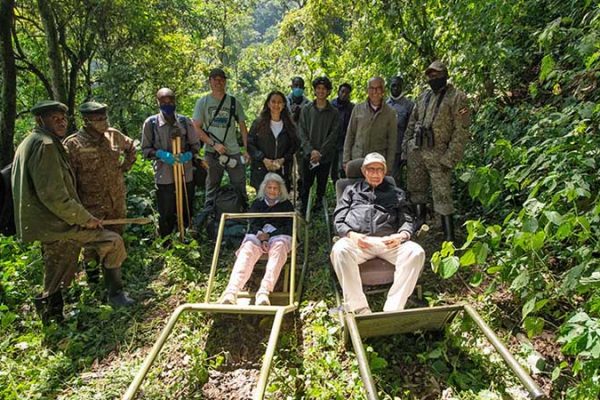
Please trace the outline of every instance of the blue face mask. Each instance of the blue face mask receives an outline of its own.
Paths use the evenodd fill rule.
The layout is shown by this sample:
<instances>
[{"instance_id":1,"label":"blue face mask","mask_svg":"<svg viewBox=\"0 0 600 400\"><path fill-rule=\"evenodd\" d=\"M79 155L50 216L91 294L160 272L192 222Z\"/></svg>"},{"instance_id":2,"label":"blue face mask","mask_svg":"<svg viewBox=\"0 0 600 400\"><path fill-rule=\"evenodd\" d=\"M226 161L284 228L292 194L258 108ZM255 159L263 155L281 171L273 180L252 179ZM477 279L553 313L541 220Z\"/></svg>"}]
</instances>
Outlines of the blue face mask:
<instances>
[{"instance_id":1,"label":"blue face mask","mask_svg":"<svg viewBox=\"0 0 600 400\"><path fill-rule=\"evenodd\" d=\"M159 107L163 114L166 115L170 116L174 114L176 107L176 105L172 104L163 104Z\"/></svg>"},{"instance_id":2,"label":"blue face mask","mask_svg":"<svg viewBox=\"0 0 600 400\"><path fill-rule=\"evenodd\" d=\"M296 87L292 89L292 93L294 97L302 97L304 92L304 89L302 88Z\"/></svg>"}]
</instances>

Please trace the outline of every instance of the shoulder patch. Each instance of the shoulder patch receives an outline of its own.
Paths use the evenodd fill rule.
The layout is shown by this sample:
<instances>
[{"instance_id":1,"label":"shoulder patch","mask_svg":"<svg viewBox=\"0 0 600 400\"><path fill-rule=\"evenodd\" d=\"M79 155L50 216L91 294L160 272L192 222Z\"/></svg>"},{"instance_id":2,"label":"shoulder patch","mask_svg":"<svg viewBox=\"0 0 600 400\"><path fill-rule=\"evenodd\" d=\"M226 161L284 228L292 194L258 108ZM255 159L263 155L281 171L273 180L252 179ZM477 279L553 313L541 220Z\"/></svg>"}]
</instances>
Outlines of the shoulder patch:
<instances>
[{"instance_id":1,"label":"shoulder patch","mask_svg":"<svg viewBox=\"0 0 600 400\"><path fill-rule=\"evenodd\" d=\"M468 113L469 111L468 107L465 107L461 108L458 112L460 115L464 115Z\"/></svg>"}]
</instances>

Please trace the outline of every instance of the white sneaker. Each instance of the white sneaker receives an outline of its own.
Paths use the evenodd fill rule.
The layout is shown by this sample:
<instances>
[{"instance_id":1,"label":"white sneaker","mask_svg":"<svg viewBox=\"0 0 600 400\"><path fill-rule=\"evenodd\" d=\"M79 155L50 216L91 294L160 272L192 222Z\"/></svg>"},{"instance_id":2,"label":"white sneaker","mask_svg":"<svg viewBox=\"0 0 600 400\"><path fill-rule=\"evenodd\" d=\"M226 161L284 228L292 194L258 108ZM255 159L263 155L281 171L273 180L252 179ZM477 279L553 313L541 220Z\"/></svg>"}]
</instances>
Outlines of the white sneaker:
<instances>
[{"instance_id":1,"label":"white sneaker","mask_svg":"<svg viewBox=\"0 0 600 400\"><path fill-rule=\"evenodd\" d=\"M255 305L264 306L268 306L271 304L270 301L268 293L264 292L258 292L256 295Z\"/></svg>"},{"instance_id":2,"label":"white sneaker","mask_svg":"<svg viewBox=\"0 0 600 400\"><path fill-rule=\"evenodd\" d=\"M231 292L225 292L221 297L219 301L220 304L231 305L233 305L237 303L237 297L235 293Z\"/></svg>"}]
</instances>

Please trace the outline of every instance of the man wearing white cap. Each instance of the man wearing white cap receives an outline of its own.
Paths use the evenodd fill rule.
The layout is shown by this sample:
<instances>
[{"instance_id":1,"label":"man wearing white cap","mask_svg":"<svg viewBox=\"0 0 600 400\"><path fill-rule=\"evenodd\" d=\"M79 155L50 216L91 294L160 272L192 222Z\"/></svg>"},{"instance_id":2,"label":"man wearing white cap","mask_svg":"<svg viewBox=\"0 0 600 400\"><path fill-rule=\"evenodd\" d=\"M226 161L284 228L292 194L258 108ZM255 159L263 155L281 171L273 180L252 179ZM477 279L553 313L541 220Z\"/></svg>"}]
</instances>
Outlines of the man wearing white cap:
<instances>
[{"instance_id":1,"label":"man wearing white cap","mask_svg":"<svg viewBox=\"0 0 600 400\"><path fill-rule=\"evenodd\" d=\"M395 265L394 282L388 293L383 311L395 311L402 310L415 286L425 261L425 253L421 246L409 240L414 235L416 226L410 205L404 192L384 178L387 171L386 159L380 153L368 153L364 159L361 170L365 178L347 187L337 205L334 214L334 227L340 238L333 247L331 254L331 260L343 290L346 311L362 314L371 312L363 290L358 266L368 260L379 257Z\"/></svg>"}]
</instances>

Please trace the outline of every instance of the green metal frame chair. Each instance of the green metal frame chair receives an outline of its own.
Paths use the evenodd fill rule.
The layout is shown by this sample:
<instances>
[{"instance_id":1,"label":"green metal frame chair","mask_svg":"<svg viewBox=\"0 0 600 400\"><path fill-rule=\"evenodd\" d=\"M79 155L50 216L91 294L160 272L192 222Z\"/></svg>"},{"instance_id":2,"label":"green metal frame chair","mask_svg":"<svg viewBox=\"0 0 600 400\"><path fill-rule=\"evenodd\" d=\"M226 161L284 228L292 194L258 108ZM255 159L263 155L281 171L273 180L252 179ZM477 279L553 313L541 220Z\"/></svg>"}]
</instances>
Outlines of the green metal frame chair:
<instances>
[{"instance_id":1,"label":"green metal frame chair","mask_svg":"<svg viewBox=\"0 0 600 400\"><path fill-rule=\"evenodd\" d=\"M299 282L296 289L296 272L297 236L299 217L295 212L282 212L278 213L270 213L268 217L281 218L293 217L292 246L289 265L284 274L284 287L282 292L273 292L270 296L276 305L267 306L247 305L225 305L211 302L211 299L226 219L237 219L262 218L265 214L253 213L222 214L218 231L204 303L188 303L178 306L169 319L166 325L123 397L128 400L134 398L150 368L167 340L179 318L186 312L201 312L227 314L240 314L273 315L274 319L255 392L253 398L259 400L264 398L269 375L284 315L293 312L297 309L302 288L302 283L308 263L308 247L306 242L304 246L305 255ZM247 292L240 293L240 297L250 297L254 293ZM305 230L305 239L308 235L306 223Z\"/></svg>"},{"instance_id":2,"label":"green metal frame chair","mask_svg":"<svg viewBox=\"0 0 600 400\"><path fill-rule=\"evenodd\" d=\"M478 328L487 338L509 367L527 389L533 399L540 399L545 397L544 393L504 345L498 337L473 307L467 304L450 305L402 310L397 312L379 312L363 315L357 315L343 310L342 299L335 281L334 274L331 274L333 287L336 294L336 302L338 306L338 317L343 329L345 343L351 342L358 361L361 378L365 387L366 395L368 400L378 400L377 390L370 369L369 363L364 346L363 340L370 337L409 333L420 331L441 330L461 312L465 313L474 321ZM374 259L360 265L362 281L369 280L379 285L393 282L393 266L383 260ZM353 169L354 177L349 179L357 178L362 160L354 160L348 170ZM343 187L348 183L340 180L336 188L336 197L340 198ZM370 294L385 292L386 288L364 292ZM329 235L330 244L333 243Z\"/></svg>"}]
</instances>

